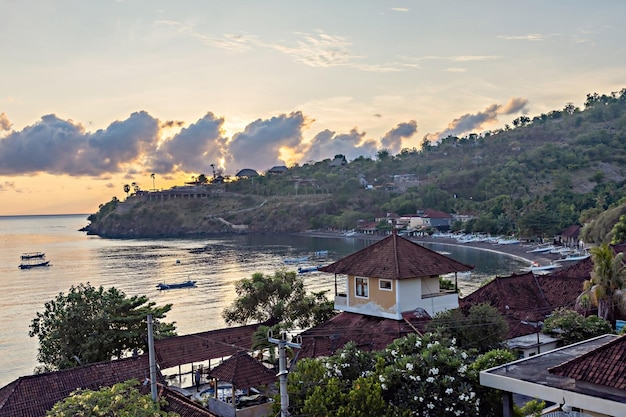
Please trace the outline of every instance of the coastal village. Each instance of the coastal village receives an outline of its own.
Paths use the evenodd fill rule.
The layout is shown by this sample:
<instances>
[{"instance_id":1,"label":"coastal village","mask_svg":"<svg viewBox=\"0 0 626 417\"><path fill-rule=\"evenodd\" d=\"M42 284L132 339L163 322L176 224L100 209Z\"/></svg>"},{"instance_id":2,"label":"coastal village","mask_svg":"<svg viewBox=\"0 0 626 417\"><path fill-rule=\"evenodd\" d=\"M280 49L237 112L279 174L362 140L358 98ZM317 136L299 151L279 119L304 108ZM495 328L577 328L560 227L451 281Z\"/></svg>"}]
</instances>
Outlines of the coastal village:
<instances>
[{"instance_id":1,"label":"coastal village","mask_svg":"<svg viewBox=\"0 0 626 417\"><path fill-rule=\"evenodd\" d=\"M545 271L533 270L494 279L473 293L461 298L456 283L457 275L471 271L473 266L464 264L422 246L408 235L419 234L420 222L430 221L429 227L449 218L437 212L427 211L422 215L405 218L388 215L384 216L395 226L392 232L370 246L318 269L335 282L334 306L339 313L328 321L302 331L282 344L291 343L298 352L296 358L322 358L331 356L349 342L362 351L382 350L397 339L426 333L427 323L440 312L456 309L466 311L475 305L486 304L495 308L508 324L506 347L518 356L519 360L481 372L480 384L502 391L502 416L513 416L513 404L521 398L544 400L548 405L543 414L551 416L626 416L626 392L624 388L626 341L621 335L609 334L563 347L558 334L545 334L540 331L541 324L557 308L577 309L576 301L593 268L592 258L588 256L557 269ZM54 372L21 377L0 389L0 416L44 416L53 405L78 388L95 390L131 379L146 381L145 388L153 387L157 396L167 401L166 411L173 411L182 416L274 416L272 398L278 378L286 378L287 368L272 369L257 356L252 347L252 337L261 323L154 340L154 355L146 354ZM525 245L518 241L489 241L486 236L456 237L456 244L467 244L472 238L475 245L503 245L520 248L528 254L549 253L550 242ZM553 239L562 248L580 248L575 228ZM445 289L441 286L440 276L454 277L454 287ZM452 240L451 235L437 234L432 239ZM373 233L364 224L356 233ZM626 250L624 246L612 246L615 254ZM237 393L237 402L233 401L233 393ZM281 415L289 415L285 407Z\"/></svg>"}]
</instances>

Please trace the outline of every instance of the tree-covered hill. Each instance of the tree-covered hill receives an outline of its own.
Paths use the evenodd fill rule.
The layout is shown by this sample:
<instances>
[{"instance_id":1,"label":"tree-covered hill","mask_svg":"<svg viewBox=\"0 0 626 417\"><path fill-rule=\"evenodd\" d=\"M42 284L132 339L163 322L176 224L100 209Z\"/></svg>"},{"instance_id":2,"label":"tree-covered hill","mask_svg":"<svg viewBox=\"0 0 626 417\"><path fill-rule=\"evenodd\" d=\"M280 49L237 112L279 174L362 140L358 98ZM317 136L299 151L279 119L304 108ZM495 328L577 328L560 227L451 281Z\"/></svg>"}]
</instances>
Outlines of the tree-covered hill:
<instances>
[{"instance_id":1,"label":"tree-covered hill","mask_svg":"<svg viewBox=\"0 0 626 417\"><path fill-rule=\"evenodd\" d=\"M375 159L361 157L343 164L331 163L336 155L328 155L328 159L290 167L283 174L269 174L222 184L207 184L208 190L221 191L208 200L232 199L239 202L229 209L214 207L208 201L178 204L176 216L158 215L164 203L144 203L121 214L115 209L90 216L94 232L112 216L117 217L117 225L110 231L135 230L147 218L160 218L159 223L170 222L165 234L181 229L185 217L197 219L200 210L208 220L219 214L229 222L248 225L250 232L291 232L314 228L354 229L358 220L373 221L376 214L383 212L407 214L428 208L454 213L470 214L476 217L464 228L486 232L549 236L573 224L584 224L626 201L626 89L610 94L588 94L583 110L566 103L562 109L531 117L521 116L503 129L460 137L449 136L434 144L424 139L421 148L404 149L395 156L382 148ZM411 178L410 187L405 189L393 181L400 176ZM224 223L217 222L213 231L225 232ZM247 207L256 209L245 212L237 211ZM205 233L202 227L197 227L196 233Z\"/></svg>"}]
</instances>

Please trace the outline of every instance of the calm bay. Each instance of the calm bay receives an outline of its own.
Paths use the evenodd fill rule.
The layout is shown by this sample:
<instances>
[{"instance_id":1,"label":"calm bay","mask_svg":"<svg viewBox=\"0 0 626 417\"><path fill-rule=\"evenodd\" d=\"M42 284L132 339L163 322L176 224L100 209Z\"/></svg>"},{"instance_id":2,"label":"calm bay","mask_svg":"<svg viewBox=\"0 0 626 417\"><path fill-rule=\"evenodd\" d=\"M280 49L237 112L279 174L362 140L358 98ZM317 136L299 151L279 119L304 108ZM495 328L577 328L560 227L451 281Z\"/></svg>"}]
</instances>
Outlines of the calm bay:
<instances>
[{"instance_id":1,"label":"calm bay","mask_svg":"<svg viewBox=\"0 0 626 417\"><path fill-rule=\"evenodd\" d=\"M309 264L329 263L372 244L374 240L347 238L330 238L296 235L251 235L190 239L104 239L78 231L87 224L86 215L65 215L61 216L0 216L0 278L3 289L0 298L0 387L20 377L31 374L36 365L37 339L28 337L29 326L37 311L43 311L45 303L75 285L87 282L94 286L117 287L129 296L145 294L158 305L174 304L166 320L175 322L180 335L221 328L225 326L220 312L235 299L235 282L256 272L271 273L280 268L297 269L298 265L286 265L284 259L309 256L318 251L329 251L328 259ZM476 266L470 278L459 280L462 295L470 294L484 280L497 275L507 275L525 265L521 260L499 253L437 243L420 243L427 247L445 254L461 262ZM314 291L334 289L334 276L317 272L304 275L307 290ZM23 270L19 269L20 255L26 252L44 252L52 266ZM156 284L163 282L181 282L189 279L197 281L197 287L165 291L158 290Z\"/></svg>"}]
</instances>

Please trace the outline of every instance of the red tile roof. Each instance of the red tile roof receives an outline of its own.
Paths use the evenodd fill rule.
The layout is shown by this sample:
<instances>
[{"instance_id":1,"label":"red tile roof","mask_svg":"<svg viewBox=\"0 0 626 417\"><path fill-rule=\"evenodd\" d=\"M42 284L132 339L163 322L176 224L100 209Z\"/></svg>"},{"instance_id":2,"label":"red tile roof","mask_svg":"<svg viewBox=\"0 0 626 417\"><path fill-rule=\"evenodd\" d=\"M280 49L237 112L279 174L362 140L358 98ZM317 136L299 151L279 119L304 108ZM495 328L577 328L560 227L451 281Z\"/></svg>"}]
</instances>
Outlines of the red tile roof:
<instances>
[{"instance_id":1,"label":"red tile roof","mask_svg":"<svg viewBox=\"0 0 626 417\"><path fill-rule=\"evenodd\" d=\"M509 338L534 333L538 330L532 326L522 324L522 321L535 322L542 321L555 309L561 307L574 308L576 299L583 289L584 278L546 275L535 277L531 272L522 274L505 277L498 277L469 295L460 299L459 304L462 309L467 310L474 305L485 303L495 307L509 323Z\"/></svg>"},{"instance_id":2,"label":"red tile roof","mask_svg":"<svg viewBox=\"0 0 626 417\"><path fill-rule=\"evenodd\" d=\"M252 343L252 336L260 324L255 324L244 326L227 328L181 336L177 336L154 341L156 361L162 370L180 365L201 362L211 359L231 356L241 351L250 351Z\"/></svg>"},{"instance_id":3,"label":"red tile roof","mask_svg":"<svg viewBox=\"0 0 626 417\"><path fill-rule=\"evenodd\" d=\"M92 364L66 370L22 377L0 389L0 417L30 417L45 416L47 410L51 409L55 403L65 398L77 388L94 390L132 379L142 381L150 376L148 355L140 355L142 356ZM163 378L159 373L157 379L162 382Z\"/></svg>"},{"instance_id":4,"label":"red tile roof","mask_svg":"<svg viewBox=\"0 0 626 417\"><path fill-rule=\"evenodd\" d=\"M463 264L411 241L394 233L389 236L359 251L321 268L319 270L325 272L388 279L405 279L440 275L455 272L460 272L472 270L473 266Z\"/></svg>"},{"instance_id":5,"label":"red tile roof","mask_svg":"<svg viewBox=\"0 0 626 417\"><path fill-rule=\"evenodd\" d=\"M361 350L365 351L382 350L394 340L412 333L419 333L419 328L423 328L423 324L430 319L427 315L423 317L410 313L406 315L405 320L395 320L346 312L342 312L326 322L305 331L301 334L302 340L302 347L299 353L299 357L311 357L330 356L347 343L351 341Z\"/></svg>"},{"instance_id":6,"label":"red tile roof","mask_svg":"<svg viewBox=\"0 0 626 417\"><path fill-rule=\"evenodd\" d=\"M424 212L424 216L427 217L431 218L448 219L453 217L448 213L431 209L426 209Z\"/></svg>"},{"instance_id":7,"label":"red tile roof","mask_svg":"<svg viewBox=\"0 0 626 417\"><path fill-rule=\"evenodd\" d=\"M245 389L270 384L277 381L276 374L245 352L239 352L211 370L209 375L222 381L229 382L239 389Z\"/></svg>"},{"instance_id":8,"label":"red tile roof","mask_svg":"<svg viewBox=\"0 0 626 417\"><path fill-rule=\"evenodd\" d=\"M547 369L551 373L557 375L571 378L578 382L578 381L605 386L621 390L626 390L626 336L621 336L593 350L557 366Z\"/></svg>"}]
</instances>

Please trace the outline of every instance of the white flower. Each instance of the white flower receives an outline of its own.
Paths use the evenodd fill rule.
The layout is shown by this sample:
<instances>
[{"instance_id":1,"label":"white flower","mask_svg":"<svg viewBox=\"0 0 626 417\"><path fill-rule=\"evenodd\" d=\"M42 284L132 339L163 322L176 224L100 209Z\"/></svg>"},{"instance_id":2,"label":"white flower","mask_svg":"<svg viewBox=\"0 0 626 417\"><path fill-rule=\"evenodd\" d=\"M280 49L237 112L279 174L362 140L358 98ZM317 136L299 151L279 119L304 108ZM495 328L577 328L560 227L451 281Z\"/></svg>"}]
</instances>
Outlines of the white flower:
<instances>
[{"instance_id":1,"label":"white flower","mask_svg":"<svg viewBox=\"0 0 626 417\"><path fill-rule=\"evenodd\" d=\"M419 348L419 346L420 348L422 344L420 339L417 339L415 345L415 346Z\"/></svg>"},{"instance_id":2,"label":"white flower","mask_svg":"<svg viewBox=\"0 0 626 417\"><path fill-rule=\"evenodd\" d=\"M464 374L465 373L467 369L467 365L464 364L459 367L458 371L460 374Z\"/></svg>"},{"instance_id":3,"label":"white flower","mask_svg":"<svg viewBox=\"0 0 626 417\"><path fill-rule=\"evenodd\" d=\"M445 391L446 394L448 395L452 393L453 391L453 389L451 388L447 388Z\"/></svg>"},{"instance_id":4,"label":"white flower","mask_svg":"<svg viewBox=\"0 0 626 417\"><path fill-rule=\"evenodd\" d=\"M463 359L467 359L467 355L466 352L462 352L461 355L461 356Z\"/></svg>"},{"instance_id":5,"label":"white flower","mask_svg":"<svg viewBox=\"0 0 626 417\"><path fill-rule=\"evenodd\" d=\"M439 369L437 368L432 368L429 370L429 374L434 375L438 375L439 373Z\"/></svg>"},{"instance_id":6,"label":"white flower","mask_svg":"<svg viewBox=\"0 0 626 417\"><path fill-rule=\"evenodd\" d=\"M451 340L451 344L454 345L456 344L456 338L452 338Z\"/></svg>"},{"instance_id":7,"label":"white flower","mask_svg":"<svg viewBox=\"0 0 626 417\"><path fill-rule=\"evenodd\" d=\"M427 406L429 409L434 409L435 407L435 405L431 403L428 403Z\"/></svg>"},{"instance_id":8,"label":"white flower","mask_svg":"<svg viewBox=\"0 0 626 417\"><path fill-rule=\"evenodd\" d=\"M381 384L381 388L384 390L387 390L387 388L386 384L382 383L384 384Z\"/></svg>"},{"instance_id":9,"label":"white flower","mask_svg":"<svg viewBox=\"0 0 626 417\"><path fill-rule=\"evenodd\" d=\"M427 379L426 377L426 382L432 383L434 382L434 378L432 377L428 377Z\"/></svg>"},{"instance_id":10,"label":"white flower","mask_svg":"<svg viewBox=\"0 0 626 417\"><path fill-rule=\"evenodd\" d=\"M380 382L385 382L385 377L383 375L379 375L379 378Z\"/></svg>"},{"instance_id":11,"label":"white flower","mask_svg":"<svg viewBox=\"0 0 626 417\"><path fill-rule=\"evenodd\" d=\"M409 371L412 371L414 366L413 365L412 363L408 363L407 362L406 367Z\"/></svg>"}]
</instances>

